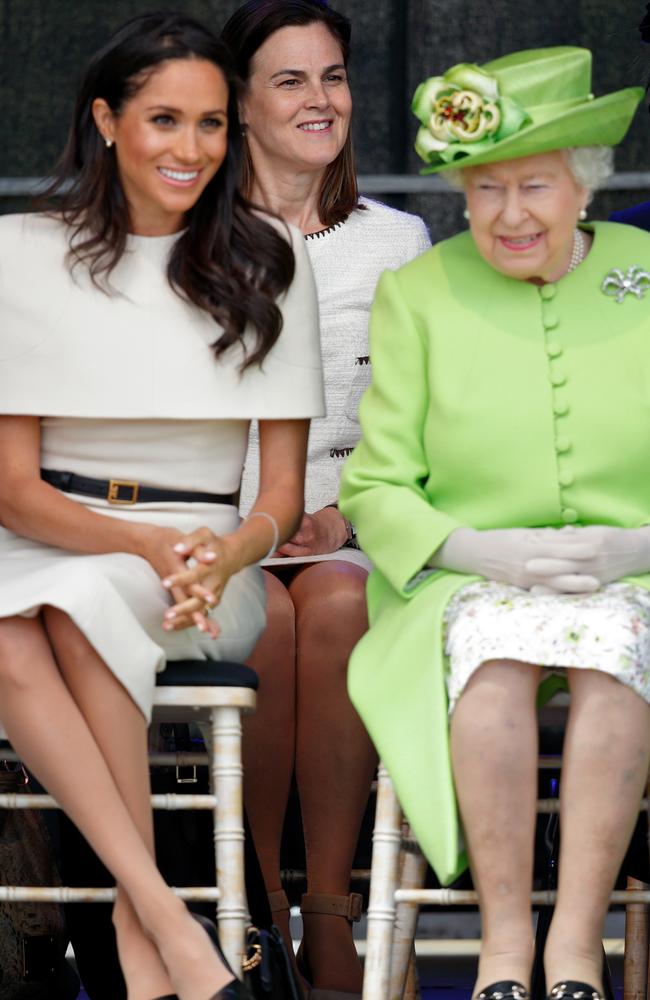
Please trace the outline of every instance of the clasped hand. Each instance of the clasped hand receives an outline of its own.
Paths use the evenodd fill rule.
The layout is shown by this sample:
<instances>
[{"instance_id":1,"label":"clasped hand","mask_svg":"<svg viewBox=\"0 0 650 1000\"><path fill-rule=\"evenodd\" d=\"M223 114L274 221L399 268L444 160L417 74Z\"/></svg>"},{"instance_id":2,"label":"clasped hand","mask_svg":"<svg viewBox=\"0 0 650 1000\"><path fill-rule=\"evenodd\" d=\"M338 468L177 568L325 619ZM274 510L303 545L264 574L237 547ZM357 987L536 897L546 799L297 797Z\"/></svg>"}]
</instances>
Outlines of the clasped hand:
<instances>
[{"instance_id":1,"label":"clasped hand","mask_svg":"<svg viewBox=\"0 0 650 1000\"><path fill-rule=\"evenodd\" d=\"M233 564L230 551L223 538L216 535L206 527L186 535L166 529L155 531L149 536L145 556L161 578L163 586L170 592L175 602L165 613L163 627L166 631L178 631L195 626L215 640L219 634L219 624L209 617L209 610L218 605L228 580L236 568Z\"/></svg>"},{"instance_id":2,"label":"clasped hand","mask_svg":"<svg viewBox=\"0 0 650 1000\"><path fill-rule=\"evenodd\" d=\"M591 593L605 584L628 576L650 571L650 528L627 529L597 525L596 526L534 529L502 529L479 531L463 527L454 531L432 557L431 565L459 572L477 574L492 580L511 584L534 593Z\"/></svg>"},{"instance_id":3,"label":"clasped hand","mask_svg":"<svg viewBox=\"0 0 650 1000\"><path fill-rule=\"evenodd\" d=\"M347 541L347 530L344 519L336 507L326 507L312 514L304 513L299 529L292 538L278 548L277 555L287 557L303 557L330 553L338 550Z\"/></svg>"}]
</instances>

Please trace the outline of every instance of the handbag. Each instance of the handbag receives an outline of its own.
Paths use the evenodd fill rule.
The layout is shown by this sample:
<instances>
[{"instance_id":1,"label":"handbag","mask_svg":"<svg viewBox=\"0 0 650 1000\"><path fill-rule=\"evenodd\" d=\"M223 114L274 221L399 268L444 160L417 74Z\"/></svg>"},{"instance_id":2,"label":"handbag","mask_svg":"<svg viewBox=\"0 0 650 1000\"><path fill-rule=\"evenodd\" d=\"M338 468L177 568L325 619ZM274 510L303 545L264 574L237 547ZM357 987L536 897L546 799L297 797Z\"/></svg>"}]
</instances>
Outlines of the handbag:
<instances>
[{"instance_id":1,"label":"handbag","mask_svg":"<svg viewBox=\"0 0 650 1000\"><path fill-rule=\"evenodd\" d=\"M246 943L246 954L242 965L245 983L255 1000L302 1000L303 994L296 981L295 973L280 931L276 926L272 925L269 930L252 927L248 929Z\"/></svg>"},{"instance_id":2,"label":"handbag","mask_svg":"<svg viewBox=\"0 0 650 1000\"><path fill-rule=\"evenodd\" d=\"M77 996L80 983L65 959L67 940L62 906L51 903L2 903L0 907L0 1000L67 1000ZM0 813L0 885L57 886L61 884L53 859L53 851L41 813L34 810L16 810L2 809ZM25 793L29 791L27 774L22 767L2 762L0 766L0 793Z\"/></svg>"}]
</instances>

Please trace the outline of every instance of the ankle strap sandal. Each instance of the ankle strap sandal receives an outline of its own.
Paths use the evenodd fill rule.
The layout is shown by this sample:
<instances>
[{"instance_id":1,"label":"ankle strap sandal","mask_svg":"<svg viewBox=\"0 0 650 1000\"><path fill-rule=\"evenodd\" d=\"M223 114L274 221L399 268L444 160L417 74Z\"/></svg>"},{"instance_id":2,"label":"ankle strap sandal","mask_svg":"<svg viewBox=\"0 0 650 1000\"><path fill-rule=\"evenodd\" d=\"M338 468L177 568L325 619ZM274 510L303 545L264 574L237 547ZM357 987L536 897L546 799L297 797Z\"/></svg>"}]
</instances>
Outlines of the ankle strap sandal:
<instances>
[{"instance_id":1,"label":"ankle strap sandal","mask_svg":"<svg viewBox=\"0 0 650 1000\"><path fill-rule=\"evenodd\" d=\"M270 909L272 914L291 910L290 909L290 905L286 893L282 888L268 893L268 900Z\"/></svg>"},{"instance_id":2,"label":"ankle strap sandal","mask_svg":"<svg viewBox=\"0 0 650 1000\"><path fill-rule=\"evenodd\" d=\"M549 1000L578 1000L604 1000L602 994L589 984L583 982L568 980L558 982L554 985L549 994Z\"/></svg>"},{"instance_id":3,"label":"ankle strap sandal","mask_svg":"<svg viewBox=\"0 0 650 1000\"><path fill-rule=\"evenodd\" d=\"M347 896L335 894L315 893L305 893L301 899L301 914L319 914L339 916L344 917L351 923L360 921L363 910L363 896L358 893L351 893ZM361 1000L361 994L325 989L316 987L311 989L309 993L309 1000ZM311 970L304 950L301 944L297 957L298 967L307 981L311 980Z\"/></svg>"},{"instance_id":4,"label":"ankle strap sandal","mask_svg":"<svg viewBox=\"0 0 650 1000\"><path fill-rule=\"evenodd\" d=\"M511 980L497 982L485 988L477 995L476 1000L530 1000L530 993L522 984Z\"/></svg>"},{"instance_id":5,"label":"ankle strap sandal","mask_svg":"<svg viewBox=\"0 0 650 1000\"><path fill-rule=\"evenodd\" d=\"M351 923L360 921L363 910L363 896L358 893L351 893L347 896L321 893L305 893L301 899L301 914L312 913L330 915L343 916Z\"/></svg>"}]
</instances>

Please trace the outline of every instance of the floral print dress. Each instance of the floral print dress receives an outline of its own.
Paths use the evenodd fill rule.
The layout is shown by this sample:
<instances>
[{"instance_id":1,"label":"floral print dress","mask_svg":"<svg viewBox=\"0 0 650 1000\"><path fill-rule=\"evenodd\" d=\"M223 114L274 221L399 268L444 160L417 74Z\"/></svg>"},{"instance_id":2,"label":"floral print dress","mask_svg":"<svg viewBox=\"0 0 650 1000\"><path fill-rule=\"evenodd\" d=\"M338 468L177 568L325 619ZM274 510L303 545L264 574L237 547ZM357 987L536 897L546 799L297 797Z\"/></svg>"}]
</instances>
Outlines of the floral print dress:
<instances>
[{"instance_id":1,"label":"floral print dress","mask_svg":"<svg viewBox=\"0 0 650 1000\"><path fill-rule=\"evenodd\" d=\"M650 702L650 592L633 584L611 583L593 594L577 595L535 595L511 585L486 580L468 585L456 593L447 606L444 619L444 645L449 665L447 680L450 715L471 676L483 662L493 659L512 659L547 667L547 673L562 673L565 668L595 669L605 672L631 688L646 701Z\"/></svg>"}]
</instances>

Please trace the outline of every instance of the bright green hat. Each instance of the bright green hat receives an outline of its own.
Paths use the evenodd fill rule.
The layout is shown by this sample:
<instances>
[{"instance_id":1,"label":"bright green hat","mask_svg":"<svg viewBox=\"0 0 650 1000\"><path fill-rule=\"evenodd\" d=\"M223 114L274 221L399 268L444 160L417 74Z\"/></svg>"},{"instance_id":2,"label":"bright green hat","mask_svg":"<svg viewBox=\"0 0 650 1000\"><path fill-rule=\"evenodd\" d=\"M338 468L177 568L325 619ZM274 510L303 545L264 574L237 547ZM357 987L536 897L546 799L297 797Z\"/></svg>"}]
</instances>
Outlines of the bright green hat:
<instances>
[{"instance_id":1,"label":"bright green hat","mask_svg":"<svg viewBox=\"0 0 650 1000\"><path fill-rule=\"evenodd\" d=\"M416 151L426 164L423 174L522 157L567 147L617 144L625 135L644 92L642 88L629 88L597 98L591 93L591 52L586 49L566 46L516 52L483 65L461 64L454 66L442 76L430 78L418 86L413 99L412 110L422 123L416 141Z\"/></svg>"}]
</instances>

